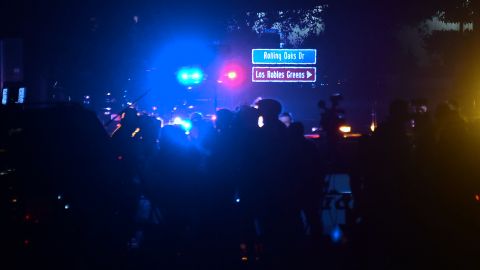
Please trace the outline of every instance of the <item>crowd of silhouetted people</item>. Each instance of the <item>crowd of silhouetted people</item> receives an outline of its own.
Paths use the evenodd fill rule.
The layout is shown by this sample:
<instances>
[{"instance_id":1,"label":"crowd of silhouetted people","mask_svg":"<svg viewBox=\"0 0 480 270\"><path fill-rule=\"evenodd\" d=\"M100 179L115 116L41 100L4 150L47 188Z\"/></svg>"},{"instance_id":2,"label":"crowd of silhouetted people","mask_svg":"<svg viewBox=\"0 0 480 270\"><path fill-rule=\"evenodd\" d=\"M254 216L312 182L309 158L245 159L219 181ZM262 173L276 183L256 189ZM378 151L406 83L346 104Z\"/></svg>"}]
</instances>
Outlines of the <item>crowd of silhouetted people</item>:
<instances>
[{"instance_id":1,"label":"crowd of silhouetted people","mask_svg":"<svg viewBox=\"0 0 480 270\"><path fill-rule=\"evenodd\" d=\"M409 103L403 100L395 100L391 103L388 116L371 137L367 137L361 145L359 160L352 173L358 181L352 181L357 187L355 197L358 204L357 209L364 222L364 229L359 242L368 245L370 254L365 253L364 258L370 258L370 267L375 269L436 268L450 269L455 268L465 269L478 264L479 238L480 177L477 163L479 151L480 127L475 119L465 120L456 102L449 101L439 104L433 112L429 111L426 100L419 99Z\"/></svg>"},{"instance_id":2,"label":"crowd of silhouetted people","mask_svg":"<svg viewBox=\"0 0 480 270\"><path fill-rule=\"evenodd\" d=\"M112 135L112 141L130 175L130 179L139 178L137 197L143 195L148 199L159 223L155 226L147 225L143 238L148 243L143 244L153 248L162 243L173 258L180 256L189 256L192 261L214 262L220 265L233 265L237 263L277 263L284 264L289 261L299 262L300 250L306 240L304 227L308 225L314 235L321 235L319 210L322 191L322 173L319 154L314 143L305 139L303 124L291 121L291 115L286 114L279 118L282 108L280 103L271 99L265 99L258 102L258 109L248 106L240 107L236 112L225 109L217 110L215 123L204 119L198 112L191 116L191 129L185 130L182 125L165 125L159 132L159 140L146 119L142 120L133 109L127 110L121 122L121 127ZM261 129L257 121L261 115L263 120ZM302 221L302 213L308 218ZM284 259L277 261L278 255Z\"/></svg>"},{"instance_id":3,"label":"crowd of silhouetted people","mask_svg":"<svg viewBox=\"0 0 480 270\"><path fill-rule=\"evenodd\" d=\"M338 129L344 122L342 110L338 108L340 97L334 96L330 108L324 102L318 103L322 112L320 140L306 139L303 124L295 121L290 113L283 112L281 104L274 99L262 99L254 106L243 106L234 110L222 109L217 111L215 121L207 120L199 113L192 113L188 129L181 125L161 125L155 118L139 114L132 108L125 109L113 134L107 134L93 112L69 105L33 111L4 111L6 122L2 129L3 146L8 155L5 163L15 169L14 179L3 184L25 202L7 214L36 222L43 225L40 236L29 232L28 247L10 250L12 258L30 255L56 266L82 269L94 266L134 268L157 266L167 269L227 269L249 267L264 269L311 269L321 267L356 269L408 269L442 267L463 269L478 262L480 217L480 171L477 164L480 147L480 127L476 121L463 119L457 104L451 101L440 104L432 115L424 99L411 102L396 100L391 103L388 117L375 131L355 141L348 141ZM326 174L348 173L354 201L342 228L345 233L340 242L332 246L322 225L321 214L324 203ZM12 218L9 223L12 242L24 231L17 227L19 218Z\"/></svg>"}]
</instances>

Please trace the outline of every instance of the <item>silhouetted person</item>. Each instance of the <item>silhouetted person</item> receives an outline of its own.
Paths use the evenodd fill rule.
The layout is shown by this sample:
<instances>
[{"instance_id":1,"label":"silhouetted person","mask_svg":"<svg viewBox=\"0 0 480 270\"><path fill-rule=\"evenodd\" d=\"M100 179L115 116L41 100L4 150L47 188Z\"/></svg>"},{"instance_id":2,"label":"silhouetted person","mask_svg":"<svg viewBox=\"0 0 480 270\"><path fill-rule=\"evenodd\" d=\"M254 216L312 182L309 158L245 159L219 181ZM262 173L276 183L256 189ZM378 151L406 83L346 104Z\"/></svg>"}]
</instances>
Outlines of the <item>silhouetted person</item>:
<instances>
[{"instance_id":1,"label":"silhouetted person","mask_svg":"<svg viewBox=\"0 0 480 270\"><path fill-rule=\"evenodd\" d=\"M277 101L272 99L263 99L258 102L258 110L261 117L262 115L264 124L260 131L260 151L262 168L259 171L260 174L258 186L258 194L260 203L257 207L259 210L259 216L258 221L262 236L265 240L267 254L273 257L290 255L289 259L296 257L294 252L301 230L300 218L297 211L292 203L295 197L293 192L294 188L294 184L288 176L288 157L289 141L286 127L278 118L282 108L281 104ZM280 263L277 259L274 263ZM288 260L283 263L289 264Z\"/></svg>"},{"instance_id":2,"label":"silhouetted person","mask_svg":"<svg viewBox=\"0 0 480 270\"><path fill-rule=\"evenodd\" d=\"M430 256L440 258L437 263L450 267L466 268L479 262L477 254L477 244L480 240L478 230L480 223L478 215L480 209L477 194L479 194L480 188L478 179L479 175L477 160L478 160L478 138L472 137L466 121L461 116L458 107L455 102L448 101L439 105L435 113L435 132L433 152L431 158L433 165L430 172L428 197L431 199L429 204L431 213L429 226L430 248L436 252ZM437 237L441 235L455 235L455 237L444 237L442 241Z\"/></svg>"},{"instance_id":3,"label":"silhouetted person","mask_svg":"<svg viewBox=\"0 0 480 270\"><path fill-rule=\"evenodd\" d=\"M369 242L372 252L381 252L380 259L374 259L370 261L368 266L373 269L381 269L389 265L396 265L405 266L412 262L412 250L408 243L412 236L411 220L412 198L412 160L413 149L411 138L409 134L410 118L408 103L403 100L395 100L390 104L389 115L386 121L380 125L373 135L372 149L370 151L371 158L369 162L370 172L365 184L365 196L368 205L365 205Z\"/></svg>"},{"instance_id":4,"label":"silhouetted person","mask_svg":"<svg viewBox=\"0 0 480 270\"><path fill-rule=\"evenodd\" d=\"M28 253L24 246L15 244L9 245L15 257L4 256L4 264L10 265L8 259L15 259L14 265L20 268L33 262L36 266L53 269L71 268L73 262L79 264L74 266L93 268L115 267L115 263L120 262L119 254L124 254L129 225L126 219L123 198L129 194L120 184L123 180L107 135L94 112L86 110L77 105L56 106L56 107L19 112L11 122L17 131L11 132L9 149L10 159L9 165L15 169L14 180L9 183L19 201L14 215L20 217L16 227L8 233L18 236L17 240L29 240ZM6 217L2 225L8 228L13 221ZM24 228L31 227L32 231L20 229L19 224ZM2 175L2 183L6 179Z\"/></svg>"},{"instance_id":5,"label":"silhouetted person","mask_svg":"<svg viewBox=\"0 0 480 270\"><path fill-rule=\"evenodd\" d=\"M121 116L120 127L112 136L113 138L118 137L123 139L124 138L130 138L133 132L138 128L139 120L136 109L131 108L127 108L122 114Z\"/></svg>"},{"instance_id":6,"label":"silhouetted person","mask_svg":"<svg viewBox=\"0 0 480 270\"><path fill-rule=\"evenodd\" d=\"M299 213L303 212L306 217L305 234L313 235L317 237L321 235L320 208L320 203L322 199L323 185L323 181L321 173L320 159L317 147L313 142L304 137L304 127L299 121L291 124L288 130L290 142L289 161L290 180L295 182L293 205L295 204Z\"/></svg>"},{"instance_id":7,"label":"silhouetted person","mask_svg":"<svg viewBox=\"0 0 480 270\"><path fill-rule=\"evenodd\" d=\"M324 131L325 131L329 141L334 142L336 141L339 135L338 129L340 125L344 123L343 116L344 110L340 108L339 109L340 103L343 99L342 95L337 93L330 96L331 106L327 107L324 101L320 101L317 106L324 111L321 116L321 120L320 125Z\"/></svg>"},{"instance_id":8,"label":"silhouetted person","mask_svg":"<svg viewBox=\"0 0 480 270\"><path fill-rule=\"evenodd\" d=\"M140 153L140 145L138 141L140 129L139 126L139 118L136 110L132 108L128 108L122 115L119 128L112 134L112 141L115 148L117 152L117 158L122 162L125 172L129 177L133 178L138 172L138 160Z\"/></svg>"},{"instance_id":9,"label":"silhouetted person","mask_svg":"<svg viewBox=\"0 0 480 270\"><path fill-rule=\"evenodd\" d=\"M336 93L330 96L331 106L327 107L326 103L323 101L319 101L318 106L322 111L320 125L326 138L326 148L327 152L326 157L328 162L332 164L336 162L338 154L337 151L339 141L341 140L343 135L339 130L340 126L345 123L344 114L344 110L339 107L343 97L341 94Z\"/></svg>"},{"instance_id":10,"label":"silhouetted person","mask_svg":"<svg viewBox=\"0 0 480 270\"><path fill-rule=\"evenodd\" d=\"M258 125L259 114L257 109L249 106L243 106L238 108L232 123L233 144L234 180L235 191L232 198L235 204L234 214L235 216L233 220L236 223L232 228L236 235L237 243L242 243L242 247L240 251L237 244L237 253L248 258L250 262L254 261L260 255L258 248L260 247L256 230L255 221L259 216L261 211L259 211L263 201L263 195L258 187L261 182L261 177L259 173L262 167L262 159L260 156L261 147L260 140L260 129Z\"/></svg>"},{"instance_id":11,"label":"silhouetted person","mask_svg":"<svg viewBox=\"0 0 480 270\"><path fill-rule=\"evenodd\" d=\"M211 138L211 134L213 133L213 129L211 121L206 121L201 113L197 112L193 112L190 117L191 124L191 128L189 132L189 137L194 146L201 152L206 153L209 149L210 145L209 138Z\"/></svg>"},{"instance_id":12,"label":"silhouetted person","mask_svg":"<svg viewBox=\"0 0 480 270\"><path fill-rule=\"evenodd\" d=\"M139 119L139 128L138 139L141 146L140 157L140 162L144 163L154 154L158 147L157 142L161 125L161 121L159 121L153 117L145 115L142 115Z\"/></svg>"},{"instance_id":13,"label":"silhouetted person","mask_svg":"<svg viewBox=\"0 0 480 270\"><path fill-rule=\"evenodd\" d=\"M124 189L129 190L128 197L123 198L124 209L128 209L128 213L127 215L133 219L140 194L139 178L140 176L140 158L142 151L140 140L140 124L136 109L131 108L127 108L122 115L120 126L112 135L111 139L117 159L120 165L120 170L123 177L123 182L117 183ZM133 227L131 229L133 232Z\"/></svg>"},{"instance_id":14,"label":"silhouetted person","mask_svg":"<svg viewBox=\"0 0 480 270\"><path fill-rule=\"evenodd\" d=\"M428 108L427 99L418 99L412 101L412 108L413 114L412 118L413 134L413 142L415 146L415 155L416 161L418 166L422 166L420 170L424 168L429 160L429 155L433 149L434 137L435 130L434 127L433 119Z\"/></svg>"},{"instance_id":15,"label":"silhouetted person","mask_svg":"<svg viewBox=\"0 0 480 270\"><path fill-rule=\"evenodd\" d=\"M177 260L177 253L191 256L196 253L192 250L194 243L192 237L198 228L196 220L201 213L201 190L203 178L199 168L200 155L196 148L190 144L184 130L179 126L167 125L162 128L159 143L159 152L147 165L145 176L146 180L147 194L153 205L159 209L162 217L161 226L156 234L160 234L157 238L158 243L151 243L150 246L154 244L163 250L164 262L171 264ZM185 259L189 257L181 257Z\"/></svg>"},{"instance_id":16,"label":"silhouetted person","mask_svg":"<svg viewBox=\"0 0 480 270\"><path fill-rule=\"evenodd\" d=\"M203 180L202 189L202 197L203 213L201 222L203 226L200 235L204 257L206 258L210 257L209 262L212 268L223 268L239 261L238 250L239 242L238 233L234 234L233 226L236 224L233 221L235 204L234 197L236 184L239 179L237 174L240 169L237 162L238 154L235 152L236 148L235 140L232 130L232 124L234 117L234 113L226 109L221 109L216 112L215 128L208 139L209 143L209 155L207 161L207 177ZM216 256L220 256L215 259L211 259Z\"/></svg>"}]
</instances>

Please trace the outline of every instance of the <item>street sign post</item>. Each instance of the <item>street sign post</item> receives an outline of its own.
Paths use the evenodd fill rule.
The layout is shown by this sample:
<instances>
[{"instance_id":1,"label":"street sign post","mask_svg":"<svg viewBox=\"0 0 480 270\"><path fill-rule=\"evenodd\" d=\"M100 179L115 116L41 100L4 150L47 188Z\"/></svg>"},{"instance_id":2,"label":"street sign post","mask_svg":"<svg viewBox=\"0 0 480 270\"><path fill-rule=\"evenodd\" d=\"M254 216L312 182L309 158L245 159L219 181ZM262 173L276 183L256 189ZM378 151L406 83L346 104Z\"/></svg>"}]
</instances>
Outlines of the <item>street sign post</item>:
<instances>
[{"instance_id":1,"label":"street sign post","mask_svg":"<svg viewBox=\"0 0 480 270\"><path fill-rule=\"evenodd\" d=\"M252 82L309 82L311 83L316 82L316 67L252 67Z\"/></svg>"},{"instance_id":2,"label":"street sign post","mask_svg":"<svg viewBox=\"0 0 480 270\"><path fill-rule=\"evenodd\" d=\"M316 49L252 49L252 64L269 65L315 65L316 63L317 53Z\"/></svg>"}]
</instances>

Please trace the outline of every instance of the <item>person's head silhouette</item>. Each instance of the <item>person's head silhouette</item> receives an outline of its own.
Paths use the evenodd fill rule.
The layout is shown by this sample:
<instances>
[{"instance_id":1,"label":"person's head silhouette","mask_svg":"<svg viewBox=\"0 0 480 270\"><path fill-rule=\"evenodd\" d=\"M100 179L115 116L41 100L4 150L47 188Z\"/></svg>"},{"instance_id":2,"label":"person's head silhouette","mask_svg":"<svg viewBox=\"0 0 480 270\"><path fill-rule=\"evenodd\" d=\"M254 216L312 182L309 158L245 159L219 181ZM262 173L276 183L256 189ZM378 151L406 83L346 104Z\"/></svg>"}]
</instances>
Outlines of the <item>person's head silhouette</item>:
<instances>
[{"instance_id":1,"label":"person's head silhouette","mask_svg":"<svg viewBox=\"0 0 480 270\"><path fill-rule=\"evenodd\" d=\"M278 117L281 112L282 108L281 104L277 101L273 99L263 99L258 102L258 107L259 113L263 118L264 123L267 124L272 122L279 121Z\"/></svg>"},{"instance_id":2,"label":"person's head silhouette","mask_svg":"<svg viewBox=\"0 0 480 270\"><path fill-rule=\"evenodd\" d=\"M216 116L215 126L217 130L222 131L226 130L230 128L234 117L234 113L231 111L227 109L221 109L217 111Z\"/></svg>"},{"instance_id":3,"label":"person's head silhouette","mask_svg":"<svg viewBox=\"0 0 480 270\"><path fill-rule=\"evenodd\" d=\"M122 128L124 128L127 130L134 130L138 127L139 121L138 114L137 116L137 111L133 108L128 108L122 113L121 124Z\"/></svg>"},{"instance_id":4,"label":"person's head silhouette","mask_svg":"<svg viewBox=\"0 0 480 270\"><path fill-rule=\"evenodd\" d=\"M248 106L243 106L238 109L235 119L235 123L236 127L241 128L257 128L258 126L258 119L259 115L258 110L252 107Z\"/></svg>"}]
</instances>

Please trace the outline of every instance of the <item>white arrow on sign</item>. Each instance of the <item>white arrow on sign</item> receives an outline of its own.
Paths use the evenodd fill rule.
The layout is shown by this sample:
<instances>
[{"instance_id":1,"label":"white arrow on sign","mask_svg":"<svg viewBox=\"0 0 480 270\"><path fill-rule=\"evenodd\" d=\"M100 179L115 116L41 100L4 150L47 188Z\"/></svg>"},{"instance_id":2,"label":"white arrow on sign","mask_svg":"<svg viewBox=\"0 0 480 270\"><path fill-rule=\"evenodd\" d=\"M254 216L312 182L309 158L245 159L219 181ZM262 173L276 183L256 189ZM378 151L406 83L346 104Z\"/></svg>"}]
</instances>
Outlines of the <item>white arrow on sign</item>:
<instances>
[{"instance_id":1,"label":"white arrow on sign","mask_svg":"<svg viewBox=\"0 0 480 270\"><path fill-rule=\"evenodd\" d=\"M313 74L311 72L307 71L307 78L310 78Z\"/></svg>"}]
</instances>

